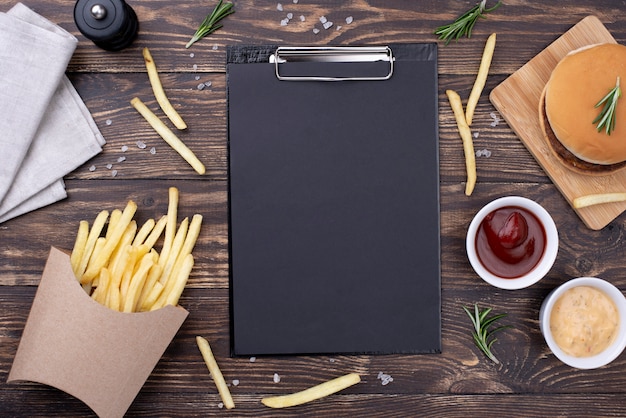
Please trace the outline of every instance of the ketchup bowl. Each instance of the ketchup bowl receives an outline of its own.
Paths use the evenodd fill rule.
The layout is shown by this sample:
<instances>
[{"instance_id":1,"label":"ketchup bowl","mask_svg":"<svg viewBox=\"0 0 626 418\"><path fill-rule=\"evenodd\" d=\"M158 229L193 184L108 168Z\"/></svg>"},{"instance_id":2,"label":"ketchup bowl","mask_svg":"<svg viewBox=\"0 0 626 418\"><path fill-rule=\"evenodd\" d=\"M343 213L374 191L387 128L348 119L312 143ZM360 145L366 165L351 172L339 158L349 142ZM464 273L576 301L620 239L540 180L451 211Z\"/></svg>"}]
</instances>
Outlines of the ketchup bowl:
<instances>
[{"instance_id":1,"label":"ketchup bowl","mask_svg":"<svg viewBox=\"0 0 626 418\"><path fill-rule=\"evenodd\" d=\"M558 252L559 242L557 228L550 214L539 204L529 199L518 196L508 196L494 200L483 207L474 217L469 226L466 238L466 249L469 261L476 273L486 282L501 289L512 290L525 288L537 282L545 276L553 266Z\"/></svg>"},{"instance_id":2,"label":"ketchup bowl","mask_svg":"<svg viewBox=\"0 0 626 418\"><path fill-rule=\"evenodd\" d=\"M580 369L592 369L606 365L618 357L626 347L626 299L620 290L607 281L594 277L581 277L570 280L553 290L543 301L539 315L540 329L549 348L558 359L569 366Z\"/></svg>"}]
</instances>

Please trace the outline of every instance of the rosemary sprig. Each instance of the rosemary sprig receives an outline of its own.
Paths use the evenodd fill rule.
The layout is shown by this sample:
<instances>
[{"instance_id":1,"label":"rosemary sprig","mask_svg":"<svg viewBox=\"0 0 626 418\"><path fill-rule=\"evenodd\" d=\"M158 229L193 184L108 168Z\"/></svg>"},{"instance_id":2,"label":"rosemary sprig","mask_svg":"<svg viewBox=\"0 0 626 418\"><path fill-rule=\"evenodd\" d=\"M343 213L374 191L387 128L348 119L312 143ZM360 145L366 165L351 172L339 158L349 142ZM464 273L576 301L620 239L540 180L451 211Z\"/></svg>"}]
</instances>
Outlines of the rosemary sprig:
<instances>
[{"instance_id":1,"label":"rosemary sprig","mask_svg":"<svg viewBox=\"0 0 626 418\"><path fill-rule=\"evenodd\" d=\"M497 364L500 363L491 351L491 347L496 340L496 338L492 335L503 329L512 327L508 325L489 329L498 320L506 316L506 314L500 314L489 316L493 308L487 308L481 311L475 303L473 312L467 307L463 306L463 308L471 320L474 326L474 330L472 333L474 341L478 348L491 360Z\"/></svg>"},{"instance_id":2,"label":"rosemary sprig","mask_svg":"<svg viewBox=\"0 0 626 418\"><path fill-rule=\"evenodd\" d=\"M594 106L597 108L604 105L599 115L594 119L592 123L598 123L596 131L600 132L604 126L607 135L611 134L615 127L616 119L616 108L618 99L621 97L620 78L618 75L615 87L602 99Z\"/></svg>"},{"instance_id":3,"label":"rosemary sprig","mask_svg":"<svg viewBox=\"0 0 626 418\"><path fill-rule=\"evenodd\" d=\"M187 49L193 44L204 37L222 27L218 22L227 16L235 12L233 3L223 3L223 0L220 0L212 12L212 13L206 16L196 32L191 39L186 45Z\"/></svg>"},{"instance_id":4,"label":"rosemary sprig","mask_svg":"<svg viewBox=\"0 0 626 418\"><path fill-rule=\"evenodd\" d=\"M445 40L445 46L453 39L457 40L462 36L471 37L472 30L479 17L480 18L485 18L484 15L493 11L501 5L501 1L498 1L492 8L486 8L486 0L481 0L473 7L460 16L452 23L439 27L435 30L434 34L439 36L439 40Z\"/></svg>"}]
</instances>

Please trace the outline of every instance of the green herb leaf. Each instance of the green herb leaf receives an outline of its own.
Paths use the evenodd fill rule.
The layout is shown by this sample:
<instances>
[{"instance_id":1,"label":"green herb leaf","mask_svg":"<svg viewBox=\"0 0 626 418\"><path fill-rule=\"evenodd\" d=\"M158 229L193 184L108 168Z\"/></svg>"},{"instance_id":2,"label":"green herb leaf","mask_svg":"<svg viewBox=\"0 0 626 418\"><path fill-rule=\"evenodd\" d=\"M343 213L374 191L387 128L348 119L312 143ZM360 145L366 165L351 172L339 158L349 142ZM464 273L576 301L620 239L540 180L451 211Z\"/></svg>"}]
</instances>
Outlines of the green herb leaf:
<instances>
[{"instance_id":1,"label":"green herb leaf","mask_svg":"<svg viewBox=\"0 0 626 418\"><path fill-rule=\"evenodd\" d=\"M212 12L212 13L207 16L200 25L198 29L191 39L186 45L187 49L193 44L204 37L222 27L222 25L217 23L227 16L235 12L233 3L224 3L220 0Z\"/></svg>"},{"instance_id":2,"label":"green herb leaf","mask_svg":"<svg viewBox=\"0 0 626 418\"><path fill-rule=\"evenodd\" d=\"M615 128L616 118L616 108L618 99L622 96L620 85L620 78L618 75L615 87L603 98L595 105L595 109L601 106L604 106L599 115L594 119L592 123L598 123L596 131L600 132L604 126L607 135L610 135Z\"/></svg>"},{"instance_id":3,"label":"green herb leaf","mask_svg":"<svg viewBox=\"0 0 626 418\"><path fill-rule=\"evenodd\" d=\"M486 0L481 0L480 2L460 16L452 23L439 27L435 30L434 34L439 36L439 40L445 40L446 45L453 39L457 40L462 36L470 38L474 26L478 19L479 18L485 18L484 15L493 11L501 5L501 1L498 1L492 8L486 8Z\"/></svg>"},{"instance_id":4,"label":"green herb leaf","mask_svg":"<svg viewBox=\"0 0 626 418\"><path fill-rule=\"evenodd\" d=\"M472 334L476 346L491 360L497 364L500 363L491 351L491 347L497 339L493 336L495 333L511 326L502 326L494 328L492 327L496 321L506 316L506 314L500 314L489 316L492 311L492 308L487 308L481 311L476 303L474 306L473 313L471 309L464 306L462 307L470 318L474 327Z\"/></svg>"}]
</instances>

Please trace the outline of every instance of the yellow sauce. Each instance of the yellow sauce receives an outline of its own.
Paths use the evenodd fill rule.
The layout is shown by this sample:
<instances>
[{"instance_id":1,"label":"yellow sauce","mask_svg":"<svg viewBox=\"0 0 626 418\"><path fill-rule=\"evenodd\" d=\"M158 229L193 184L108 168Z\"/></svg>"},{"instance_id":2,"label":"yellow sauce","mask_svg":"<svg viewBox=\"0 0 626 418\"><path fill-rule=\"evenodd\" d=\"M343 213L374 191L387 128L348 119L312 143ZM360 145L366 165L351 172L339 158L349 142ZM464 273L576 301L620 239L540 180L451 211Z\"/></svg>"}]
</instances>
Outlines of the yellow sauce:
<instances>
[{"instance_id":1,"label":"yellow sauce","mask_svg":"<svg viewBox=\"0 0 626 418\"><path fill-rule=\"evenodd\" d=\"M615 304L608 296L598 289L587 286L578 286L568 290L555 302L550 319L550 326L554 340L557 344L566 354L576 357L589 357L599 354L613 342L618 331L619 323L619 316Z\"/></svg>"}]
</instances>

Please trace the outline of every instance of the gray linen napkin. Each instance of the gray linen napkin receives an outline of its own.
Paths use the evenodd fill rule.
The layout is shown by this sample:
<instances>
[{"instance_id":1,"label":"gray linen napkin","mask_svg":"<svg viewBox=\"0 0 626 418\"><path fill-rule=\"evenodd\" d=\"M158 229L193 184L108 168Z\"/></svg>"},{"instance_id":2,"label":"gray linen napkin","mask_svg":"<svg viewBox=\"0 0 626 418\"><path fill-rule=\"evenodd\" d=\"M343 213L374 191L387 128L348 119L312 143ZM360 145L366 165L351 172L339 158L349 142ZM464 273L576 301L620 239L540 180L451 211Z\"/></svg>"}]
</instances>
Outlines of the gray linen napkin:
<instances>
[{"instance_id":1,"label":"gray linen napkin","mask_svg":"<svg viewBox=\"0 0 626 418\"><path fill-rule=\"evenodd\" d=\"M62 177L84 163L101 151L105 141L84 103L64 73L76 46L76 37L19 3L5 14L0 13L0 159L0 222L59 200L67 195L59 192L63 185Z\"/></svg>"}]
</instances>

